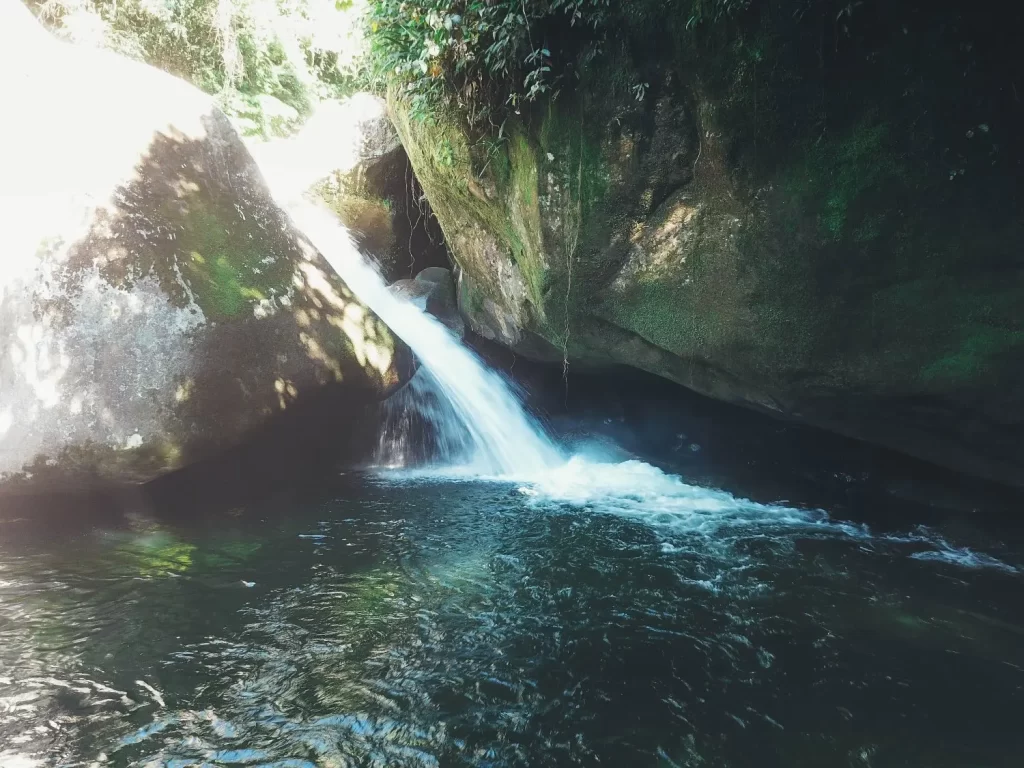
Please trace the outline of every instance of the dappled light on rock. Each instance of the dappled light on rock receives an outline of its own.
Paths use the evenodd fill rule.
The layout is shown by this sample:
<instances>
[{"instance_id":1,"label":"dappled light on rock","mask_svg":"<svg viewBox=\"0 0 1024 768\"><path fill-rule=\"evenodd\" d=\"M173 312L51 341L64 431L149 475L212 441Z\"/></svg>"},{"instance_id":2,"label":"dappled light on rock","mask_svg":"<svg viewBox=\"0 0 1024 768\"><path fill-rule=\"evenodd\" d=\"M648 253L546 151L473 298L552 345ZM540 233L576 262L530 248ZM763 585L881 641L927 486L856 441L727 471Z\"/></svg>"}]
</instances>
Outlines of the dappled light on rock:
<instances>
[{"instance_id":1,"label":"dappled light on rock","mask_svg":"<svg viewBox=\"0 0 1024 768\"><path fill-rule=\"evenodd\" d=\"M106 52L75 47L50 39L29 15L10 14L6 3L1 61L19 61L7 68L11 102L33 105L0 125L0 245L0 383L5 426L0 437L0 483L13 490L143 482L232 446L286 405L332 383L341 383L345 393L332 410L341 443L367 439L349 427L398 384L398 345L385 326L364 307L271 198L252 158L224 115L197 89L164 73ZM282 394L277 381L290 382Z\"/></svg>"}]
</instances>

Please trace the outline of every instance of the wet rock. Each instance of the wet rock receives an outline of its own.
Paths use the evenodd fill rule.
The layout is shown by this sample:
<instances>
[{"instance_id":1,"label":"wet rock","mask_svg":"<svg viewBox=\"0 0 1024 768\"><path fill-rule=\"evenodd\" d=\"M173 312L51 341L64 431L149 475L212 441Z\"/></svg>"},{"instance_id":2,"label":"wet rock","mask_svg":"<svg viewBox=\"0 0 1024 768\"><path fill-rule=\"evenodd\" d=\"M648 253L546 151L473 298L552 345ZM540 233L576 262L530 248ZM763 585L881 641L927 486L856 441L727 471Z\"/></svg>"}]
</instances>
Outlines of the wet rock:
<instances>
[{"instance_id":1,"label":"wet rock","mask_svg":"<svg viewBox=\"0 0 1024 768\"><path fill-rule=\"evenodd\" d=\"M458 309L450 270L439 267L431 267L421 271L414 279L402 279L391 284L388 289L396 295L414 304L435 317L458 337L463 338L465 331L465 325Z\"/></svg>"},{"instance_id":2,"label":"wet rock","mask_svg":"<svg viewBox=\"0 0 1024 768\"><path fill-rule=\"evenodd\" d=\"M451 270L443 267L429 267L420 271L415 278L415 282L433 287L428 299L428 311L460 338L464 337L465 325L457 304L456 292Z\"/></svg>"},{"instance_id":3,"label":"wet rock","mask_svg":"<svg viewBox=\"0 0 1024 768\"><path fill-rule=\"evenodd\" d=\"M451 270L441 267L429 267L422 270L415 276L415 280L438 285L443 286L450 295L453 302L454 300L454 285Z\"/></svg>"},{"instance_id":4,"label":"wet rock","mask_svg":"<svg viewBox=\"0 0 1024 768\"><path fill-rule=\"evenodd\" d=\"M0 199L0 493L75 488L92 484L144 482L222 451L309 398L331 391L331 417L340 442L359 440L372 405L400 382L395 363L403 352L388 330L352 293L273 201L253 160L223 114L200 91L155 69L103 52L68 46L41 34L30 17L16 19L25 35L0 35L8 102L34 105L0 125L0 168L10 195Z\"/></svg>"},{"instance_id":5,"label":"wet rock","mask_svg":"<svg viewBox=\"0 0 1024 768\"><path fill-rule=\"evenodd\" d=\"M428 298L432 296L435 292L435 286L428 283L422 283L412 279L403 279L394 282L388 287L391 293L400 298L413 304L425 312L429 311L428 308Z\"/></svg>"},{"instance_id":6,"label":"wet rock","mask_svg":"<svg viewBox=\"0 0 1024 768\"><path fill-rule=\"evenodd\" d=\"M266 155L276 161L274 165L289 169L290 183L298 189L310 188L342 221L361 250L374 260L387 281L412 276L416 268L425 264L447 264L447 254L439 228L422 196L383 100L371 94L358 93L341 102L323 104L296 137L253 146L257 158ZM272 156L287 152L287 158Z\"/></svg>"}]
</instances>

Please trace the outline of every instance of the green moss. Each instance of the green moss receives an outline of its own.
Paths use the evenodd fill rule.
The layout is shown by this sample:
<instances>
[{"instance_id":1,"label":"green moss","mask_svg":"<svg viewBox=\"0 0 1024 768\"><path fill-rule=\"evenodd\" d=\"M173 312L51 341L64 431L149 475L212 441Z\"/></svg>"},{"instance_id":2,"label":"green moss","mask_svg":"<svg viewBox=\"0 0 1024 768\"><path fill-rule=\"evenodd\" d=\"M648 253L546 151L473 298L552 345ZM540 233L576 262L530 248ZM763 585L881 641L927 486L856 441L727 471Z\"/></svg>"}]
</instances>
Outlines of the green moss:
<instances>
[{"instance_id":1,"label":"green moss","mask_svg":"<svg viewBox=\"0 0 1024 768\"><path fill-rule=\"evenodd\" d=\"M540 229L536 152L519 126L510 127L507 141L482 141L473 146L458 121L441 112L430 119L418 119L412 115L409 106L391 94L395 122L414 169L443 227L458 232L446 232L447 241L452 245L454 259L470 272L482 277L480 289L497 294L497 285L488 286L484 274L472 264L480 255L457 247L459 236L476 227L494 237L498 245L519 268L528 288L530 301L540 313L547 278Z\"/></svg>"},{"instance_id":2,"label":"green moss","mask_svg":"<svg viewBox=\"0 0 1024 768\"><path fill-rule=\"evenodd\" d=\"M218 255L209 261L210 289L203 294L216 303L219 313L225 315L237 315L244 303L243 289L238 279L238 273L226 256Z\"/></svg>"},{"instance_id":3,"label":"green moss","mask_svg":"<svg viewBox=\"0 0 1024 768\"><path fill-rule=\"evenodd\" d=\"M512 168L507 147L508 141L507 136L500 139L488 137L484 137L479 145L485 157L483 170L490 172L498 188L505 189L510 185Z\"/></svg>"},{"instance_id":4,"label":"green moss","mask_svg":"<svg viewBox=\"0 0 1024 768\"><path fill-rule=\"evenodd\" d=\"M653 282L643 285L638 285L614 300L608 317L616 324L641 336L647 341L684 359L698 356L718 343L727 333L724 318L717 309L705 305L693 287L661 282ZM676 312L666 312L666 306L676 307Z\"/></svg>"},{"instance_id":5,"label":"green moss","mask_svg":"<svg viewBox=\"0 0 1024 768\"><path fill-rule=\"evenodd\" d=\"M415 118L410 114L406 105L392 95L392 103L396 105L396 125L403 137L415 137L415 141L403 141L416 169L424 168L424 175L437 182L444 182L446 190L453 187L468 195L467 179L474 177L472 156L468 140L455 118L440 112L429 118Z\"/></svg>"},{"instance_id":6,"label":"green moss","mask_svg":"<svg viewBox=\"0 0 1024 768\"><path fill-rule=\"evenodd\" d=\"M479 291L472 289L467 289L466 298L466 305L471 315L477 315L483 311L484 305L484 298Z\"/></svg>"},{"instance_id":7,"label":"green moss","mask_svg":"<svg viewBox=\"0 0 1024 768\"><path fill-rule=\"evenodd\" d=\"M854 240L860 243L866 243L876 239L880 236L882 223L884 217L879 214L874 215L867 215L859 226L854 230L853 235Z\"/></svg>"},{"instance_id":8,"label":"green moss","mask_svg":"<svg viewBox=\"0 0 1024 768\"><path fill-rule=\"evenodd\" d=\"M592 128L580 113L569 108L552 105L546 112L538 137L544 171L553 171L559 185L565 190L570 207L575 205L580 225L592 216L607 196L610 185L610 168L602 151L599 139L592 132Z\"/></svg>"},{"instance_id":9,"label":"green moss","mask_svg":"<svg viewBox=\"0 0 1024 768\"><path fill-rule=\"evenodd\" d=\"M512 172L510 180L511 188L511 193L515 196L515 200L524 206L529 207L537 205L537 168L533 152L525 135L518 131L512 142L510 153L513 159L510 164Z\"/></svg>"},{"instance_id":10,"label":"green moss","mask_svg":"<svg viewBox=\"0 0 1024 768\"><path fill-rule=\"evenodd\" d=\"M508 152L510 167L509 187L498 192L507 202L509 215L508 240L512 255L528 286L533 305L542 312L545 293L549 279L549 270L545 260L544 245L541 232L541 214L539 200L537 152L521 129L517 130L509 143Z\"/></svg>"},{"instance_id":11,"label":"green moss","mask_svg":"<svg viewBox=\"0 0 1024 768\"><path fill-rule=\"evenodd\" d=\"M848 133L835 140L819 140L806 145L797 164L784 178L783 187L789 199L797 201L800 214L816 214L821 234L827 240L840 241L852 227L854 239L862 242L877 238L885 218L885 210L869 210L858 214L857 207L869 191L875 191L887 184L902 182L905 174L900 157L893 151L888 125L869 115L855 125Z\"/></svg>"},{"instance_id":12,"label":"green moss","mask_svg":"<svg viewBox=\"0 0 1024 768\"><path fill-rule=\"evenodd\" d=\"M183 231L178 240L181 248L191 255L178 267L196 302L208 317L231 317L240 314L268 297L288 290L291 271L287 262L275 249L275 245L281 250L291 246L280 237L270 237L258 227L244 220L216 215L205 208L202 199L189 199L188 209L183 218Z\"/></svg>"},{"instance_id":13,"label":"green moss","mask_svg":"<svg viewBox=\"0 0 1024 768\"><path fill-rule=\"evenodd\" d=\"M76 247L76 267L90 267L93 262L88 256L98 252L112 255L99 266L106 282L128 291L138 280L155 278L168 299L181 309L195 303L209 320L245 315L256 303L291 292L294 267L293 256L299 247L294 232L258 186L243 187L238 180L211 173L204 165L202 145L164 138L156 142L140 166L138 179L125 186L117 196L118 204ZM177 168L177 175L169 177L166 168ZM153 230L174 235L153 237Z\"/></svg>"},{"instance_id":14,"label":"green moss","mask_svg":"<svg viewBox=\"0 0 1024 768\"><path fill-rule=\"evenodd\" d=\"M693 231L691 243L684 260L641 271L629 283L629 289L613 295L605 304L602 313L608 320L641 336L651 343L684 359L700 358L715 349L727 346L735 333L739 310L732 291L734 280L730 280L720 264L729 253L718 238L703 225L698 225Z\"/></svg>"},{"instance_id":15,"label":"green moss","mask_svg":"<svg viewBox=\"0 0 1024 768\"><path fill-rule=\"evenodd\" d=\"M611 173L595 131L572 104L548 109L535 132L525 123L507 119L499 134L472 141L463 122L441 111L429 119L417 120L408 104L391 92L392 112L412 165L446 233L455 261L479 279L480 289L497 301L503 301L499 283L486 243L470 241L471 233L480 229L516 265L524 281L536 331L556 342L564 333L566 314L583 294L568 290L568 268L585 271L589 266L583 256L589 237L599 241L602 236L589 222L601 209L609 189ZM566 300L552 300L552 296L567 296ZM574 282L584 277L574 273ZM488 264L475 263L486 257Z\"/></svg>"},{"instance_id":16,"label":"green moss","mask_svg":"<svg viewBox=\"0 0 1024 768\"><path fill-rule=\"evenodd\" d=\"M987 378L995 372L995 368L1000 357L1009 354L1024 343L1024 332L974 324L968 327L963 340L954 351L922 369L921 378L925 383L945 382L964 384Z\"/></svg>"},{"instance_id":17,"label":"green moss","mask_svg":"<svg viewBox=\"0 0 1024 768\"><path fill-rule=\"evenodd\" d=\"M997 276L941 276L906 281L877 292L871 301L872 313L861 320L861 331L869 354L878 355L877 340L890 345L881 357L887 367L907 371L907 384L930 391L959 387L997 384L1004 379L1007 365L1018 356L1024 341L1024 331L1014 321L1019 300L1005 288ZM900 343L891 343L898 336Z\"/></svg>"}]
</instances>

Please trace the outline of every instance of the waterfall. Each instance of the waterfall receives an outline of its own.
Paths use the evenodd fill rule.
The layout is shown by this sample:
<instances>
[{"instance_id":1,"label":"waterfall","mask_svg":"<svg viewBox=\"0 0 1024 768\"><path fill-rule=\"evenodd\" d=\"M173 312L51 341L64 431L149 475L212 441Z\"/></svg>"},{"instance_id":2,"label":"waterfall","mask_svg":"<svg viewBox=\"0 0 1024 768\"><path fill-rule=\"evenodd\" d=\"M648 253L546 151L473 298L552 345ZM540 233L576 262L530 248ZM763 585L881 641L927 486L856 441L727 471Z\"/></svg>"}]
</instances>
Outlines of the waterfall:
<instances>
[{"instance_id":1,"label":"waterfall","mask_svg":"<svg viewBox=\"0 0 1024 768\"><path fill-rule=\"evenodd\" d=\"M413 384L413 396L430 389L443 401L425 415L440 432L450 459L455 449L465 450L466 468L474 473L515 477L533 476L564 461L539 423L527 414L505 380L489 368L439 322L412 304L389 293L381 276L354 245L348 232L330 211L301 197L276 198L348 286L415 353L427 376ZM273 173L266 175L276 197Z\"/></svg>"},{"instance_id":2,"label":"waterfall","mask_svg":"<svg viewBox=\"0 0 1024 768\"><path fill-rule=\"evenodd\" d=\"M391 408L390 427L402 434L403 420L424 422L434 434L435 459L461 465L467 470L480 475L526 477L565 462L540 424L526 413L507 382L487 366L433 317L391 293L374 265L356 248L348 231L331 211L306 197L307 189L333 171L350 169L357 160L361 122L373 117L375 99L354 98L345 105L320 111L296 137L250 148L274 198L351 289L414 352L422 368ZM387 459L390 463L423 456L411 445L394 445Z\"/></svg>"},{"instance_id":3,"label":"waterfall","mask_svg":"<svg viewBox=\"0 0 1024 768\"><path fill-rule=\"evenodd\" d=\"M433 376L421 366L410 381L400 390L382 404L383 416L378 437L378 445L375 461L378 466L386 468L398 468L432 466L452 467L466 464L475 451L472 441L451 404L442 394Z\"/></svg>"},{"instance_id":4,"label":"waterfall","mask_svg":"<svg viewBox=\"0 0 1024 768\"><path fill-rule=\"evenodd\" d=\"M304 142L302 135L253 152L274 197L354 293L415 353L422 367L386 408L382 437L386 463L403 467L420 463L427 457L442 461L445 475L455 468L477 477L523 481L517 490L531 504L557 503L584 506L601 513L640 519L661 530L702 535L754 525L791 526L817 531L827 528L855 537L865 535L854 527L831 523L824 512L755 503L724 492L694 486L639 460L617 461L592 448L570 458L563 457L541 425L525 412L511 384L489 368L438 321L408 301L391 294L375 267L359 252L346 229L327 208L308 199L303 191L325 174L323 140ZM342 129L324 132L335 143L343 133Z\"/></svg>"}]
</instances>

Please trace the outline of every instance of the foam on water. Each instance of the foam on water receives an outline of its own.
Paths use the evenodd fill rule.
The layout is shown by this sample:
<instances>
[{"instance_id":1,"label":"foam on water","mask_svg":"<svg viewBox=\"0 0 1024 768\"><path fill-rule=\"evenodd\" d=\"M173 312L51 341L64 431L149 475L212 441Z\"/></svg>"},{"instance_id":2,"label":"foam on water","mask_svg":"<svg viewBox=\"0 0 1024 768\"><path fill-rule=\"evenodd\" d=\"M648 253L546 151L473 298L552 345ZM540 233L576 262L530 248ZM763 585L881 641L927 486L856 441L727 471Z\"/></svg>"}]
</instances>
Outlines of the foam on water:
<instances>
[{"instance_id":1,"label":"foam on water","mask_svg":"<svg viewBox=\"0 0 1024 768\"><path fill-rule=\"evenodd\" d=\"M617 463L596 463L577 455L564 464L539 473L532 478L530 485L521 487L520 492L536 500L589 508L595 511L638 518L652 525L691 532L712 532L728 527L759 521L780 525L806 525L820 523L827 519L823 512L796 509L791 507L761 504L720 491L687 484L679 476L666 473L642 461L633 460Z\"/></svg>"},{"instance_id":2,"label":"foam on water","mask_svg":"<svg viewBox=\"0 0 1024 768\"><path fill-rule=\"evenodd\" d=\"M575 508L594 513L630 518L670 535L694 535L705 538L731 531L754 528L776 531L802 531L806 536L818 532L855 537L867 535L862 527L831 520L824 511L777 504L763 504L722 491L686 483L682 477L667 473L643 461L606 462L587 456L578 455L538 471L513 477L477 473L466 467L426 467L383 471L378 474L391 483L483 482L508 484L510 491L522 497L527 506L539 509Z\"/></svg>"},{"instance_id":3,"label":"foam on water","mask_svg":"<svg viewBox=\"0 0 1024 768\"><path fill-rule=\"evenodd\" d=\"M538 510L573 509L631 519L665 535L659 549L664 555L734 552L731 545L740 540L763 539L779 543L794 539L818 538L845 541L862 548L928 563L940 563L970 570L991 570L1009 574L1024 574L1024 569L968 547L957 547L930 528L921 525L906 533L888 534L872 531L869 526L832 519L825 510L761 503L718 490L686 483L684 479L641 461L608 462L578 454L567 461L529 475L514 478L482 474L465 467L425 467L378 472L379 476L391 483L485 482L508 485L511 491L522 497L526 506Z\"/></svg>"},{"instance_id":4,"label":"foam on water","mask_svg":"<svg viewBox=\"0 0 1024 768\"><path fill-rule=\"evenodd\" d=\"M937 550L913 553L910 557L915 560L940 562L954 565L971 570L986 569L993 569L1010 573L1020 573L1020 569L1010 565L992 556L974 551L966 547L957 548L947 544L946 546Z\"/></svg>"}]
</instances>

